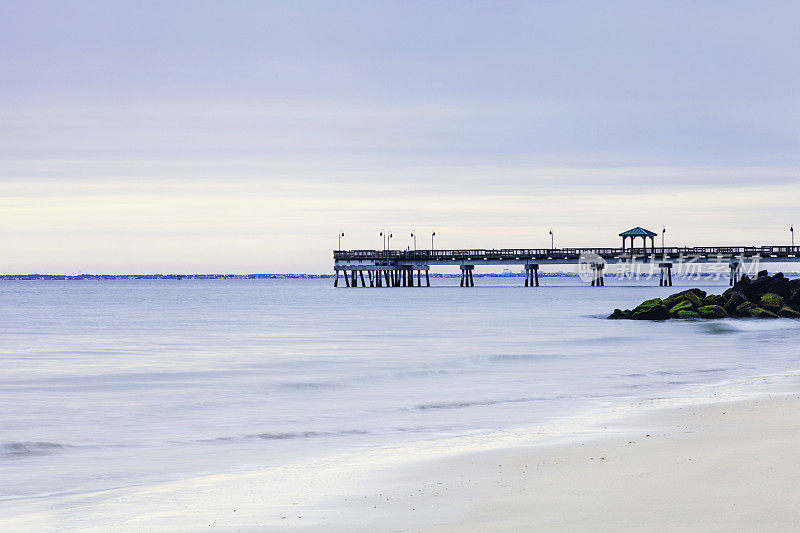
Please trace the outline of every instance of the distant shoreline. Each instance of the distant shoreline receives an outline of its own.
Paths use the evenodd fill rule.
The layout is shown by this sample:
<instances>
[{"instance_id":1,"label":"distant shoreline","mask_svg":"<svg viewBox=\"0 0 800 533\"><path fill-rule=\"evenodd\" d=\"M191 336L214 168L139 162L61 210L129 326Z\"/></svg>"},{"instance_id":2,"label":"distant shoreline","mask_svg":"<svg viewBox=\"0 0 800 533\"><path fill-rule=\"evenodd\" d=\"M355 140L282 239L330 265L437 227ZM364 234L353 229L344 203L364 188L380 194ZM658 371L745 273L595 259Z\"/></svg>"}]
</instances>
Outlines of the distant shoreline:
<instances>
[{"instance_id":1,"label":"distant shoreline","mask_svg":"<svg viewBox=\"0 0 800 533\"><path fill-rule=\"evenodd\" d=\"M44 280L67 281L96 280L187 280L260 279L333 279L335 274L275 273L261 273L259 274L83 274L73 275L51 274L12 274L0 275L0 280L7 281L31 281ZM473 277L488 278L523 278L525 273L479 273L475 272ZM572 272L540 272L539 277L546 277L577 278L579 274ZM679 280L688 276L694 278L711 278L718 275L713 273L694 273L690 274L673 276ZM431 278L459 278L461 274L453 273L430 273ZM621 277L640 279L646 279L651 276L644 274L631 276L628 272ZM793 277L800 276L800 273L792 272L784 272L786 276ZM604 276L610 278L620 277L613 273L608 273Z\"/></svg>"}]
</instances>

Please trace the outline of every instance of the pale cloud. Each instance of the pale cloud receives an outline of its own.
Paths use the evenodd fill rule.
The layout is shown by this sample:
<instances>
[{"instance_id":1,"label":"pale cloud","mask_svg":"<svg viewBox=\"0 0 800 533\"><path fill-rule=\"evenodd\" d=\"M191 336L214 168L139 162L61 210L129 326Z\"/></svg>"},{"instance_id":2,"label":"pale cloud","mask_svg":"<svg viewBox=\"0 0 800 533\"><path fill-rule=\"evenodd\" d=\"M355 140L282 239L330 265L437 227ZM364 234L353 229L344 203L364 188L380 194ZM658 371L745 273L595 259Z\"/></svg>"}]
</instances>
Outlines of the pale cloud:
<instances>
[{"instance_id":1,"label":"pale cloud","mask_svg":"<svg viewBox=\"0 0 800 533\"><path fill-rule=\"evenodd\" d=\"M172 272L189 270L238 272L289 271L327 271L337 229L345 229L345 246L360 249L380 246L379 229L395 232L394 246L411 246L410 230L417 229L420 247L427 246L430 228L436 228L438 247L547 247L549 227L553 226L560 246L614 246L619 231L638 224L658 230L662 224L669 228L668 242L673 245L702 245L710 242L734 245L781 243L788 238L786 223L795 212L800 184L721 187L715 184L690 190L671 186L659 168L654 177L643 171L641 179L662 185L643 189L626 186L604 193L599 201L597 191L560 190L557 185L513 194L470 189L463 192L419 189L394 192L396 183L384 182L366 186L361 183L311 182L279 186L251 180L198 183L192 180L139 180L122 184L105 181L40 181L34 191L27 182L0 183L3 198L0 235L10 251L8 262L18 271L39 270L43 264L59 272L96 271L128 272L141 269ZM764 205L769 206L769 217L764 218Z\"/></svg>"}]
</instances>

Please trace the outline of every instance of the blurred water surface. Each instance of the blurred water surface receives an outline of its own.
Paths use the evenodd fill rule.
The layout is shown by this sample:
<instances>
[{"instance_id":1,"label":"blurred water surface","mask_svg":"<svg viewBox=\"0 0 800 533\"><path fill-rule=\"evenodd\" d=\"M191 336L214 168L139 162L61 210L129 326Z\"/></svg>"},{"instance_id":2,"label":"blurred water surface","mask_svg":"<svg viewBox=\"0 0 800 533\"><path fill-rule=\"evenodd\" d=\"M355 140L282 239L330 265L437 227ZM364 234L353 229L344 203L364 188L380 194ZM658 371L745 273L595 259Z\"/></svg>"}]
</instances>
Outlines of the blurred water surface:
<instances>
[{"instance_id":1,"label":"blurred water surface","mask_svg":"<svg viewBox=\"0 0 800 533\"><path fill-rule=\"evenodd\" d=\"M342 450L442 436L465 435L534 424L624 399L670 395L690 386L797 369L800 324L788 320L643 323L603 319L615 307L631 307L645 299L678 291L640 283L592 288L578 280L546 278L540 288L522 288L523 278L478 278L475 288L457 288L457 280L436 279L432 288L333 289L331 280L140 280L3 282L0 287L0 497L3 501L90 491L238 469L274 466ZM726 286L706 287L719 294Z\"/></svg>"}]
</instances>

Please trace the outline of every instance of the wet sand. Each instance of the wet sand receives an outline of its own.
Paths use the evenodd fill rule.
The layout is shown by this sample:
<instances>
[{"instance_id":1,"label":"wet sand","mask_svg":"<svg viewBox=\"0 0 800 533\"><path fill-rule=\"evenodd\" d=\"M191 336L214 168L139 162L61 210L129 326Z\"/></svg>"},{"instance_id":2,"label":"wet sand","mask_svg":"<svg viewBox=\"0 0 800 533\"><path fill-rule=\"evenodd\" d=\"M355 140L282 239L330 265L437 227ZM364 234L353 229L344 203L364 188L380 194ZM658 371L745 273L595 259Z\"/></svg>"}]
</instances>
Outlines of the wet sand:
<instances>
[{"instance_id":1,"label":"wet sand","mask_svg":"<svg viewBox=\"0 0 800 533\"><path fill-rule=\"evenodd\" d=\"M610 416L577 426L555 438L511 433L484 438L432 442L346 455L322 461L259 472L225 474L138 488L64 498L48 508L2 509L0 525L4 531L57 530L82 531L259 531L281 529L328 531L796 531L800 522L800 394L760 394L733 401L702 398L702 403L665 407L649 405L620 416Z\"/></svg>"}]
</instances>

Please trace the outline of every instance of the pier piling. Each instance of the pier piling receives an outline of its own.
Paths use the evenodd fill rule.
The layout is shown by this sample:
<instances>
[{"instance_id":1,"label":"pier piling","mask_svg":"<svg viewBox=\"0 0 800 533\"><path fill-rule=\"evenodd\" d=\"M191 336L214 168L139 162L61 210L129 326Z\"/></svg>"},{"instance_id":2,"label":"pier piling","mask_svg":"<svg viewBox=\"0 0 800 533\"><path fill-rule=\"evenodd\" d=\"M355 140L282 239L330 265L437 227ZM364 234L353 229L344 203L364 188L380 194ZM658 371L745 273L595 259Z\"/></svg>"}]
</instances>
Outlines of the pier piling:
<instances>
[{"instance_id":1,"label":"pier piling","mask_svg":"<svg viewBox=\"0 0 800 533\"><path fill-rule=\"evenodd\" d=\"M474 265L461 265L460 267L462 275L461 280L461 286L470 287L474 287L474 281L472 273L474 269Z\"/></svg>"},{"instance_id":2,"label":"pier piling","mask_svg":"<svg viewBox=\"0 0 800 533\"><path fill-rule=\"evenodd\" d=\"M660 263L659 266L661 275L659 285L662 286L672 286L672 275L671 273L673 265L672 263Z\"/></svg>"},{"instance_id":3,"label":"pier piling","mask_svg":"<svg viewBox=\"0 0 800 533\"><path fill-rule=\"evenodd\" d=\"M591 286L604 286L604 278L603 271L606 265L602 263L591 263L592 277Z\"/></svg>"},{"instance_id":4,"label":"pier piling","mask_svg":"<svg viewBox=\"0 0 800 533\"><path fill-rule=\"evenodd\" d=\"M538 274L539 264L526 264L524 268L525 268L525 287L529 287L539 286Z\"/></svg>"},{"instance_id":5,"label":"pier piling","mask_svg":"<svg viewBox=\"0 0 800 533\"><path fill-rule=\"evenodd\" d=\"M739 281L741 277L741 265L738 261L730 262L730 277L729 286L733 286L735 282Z\"/></svg>"}]
</instances>

